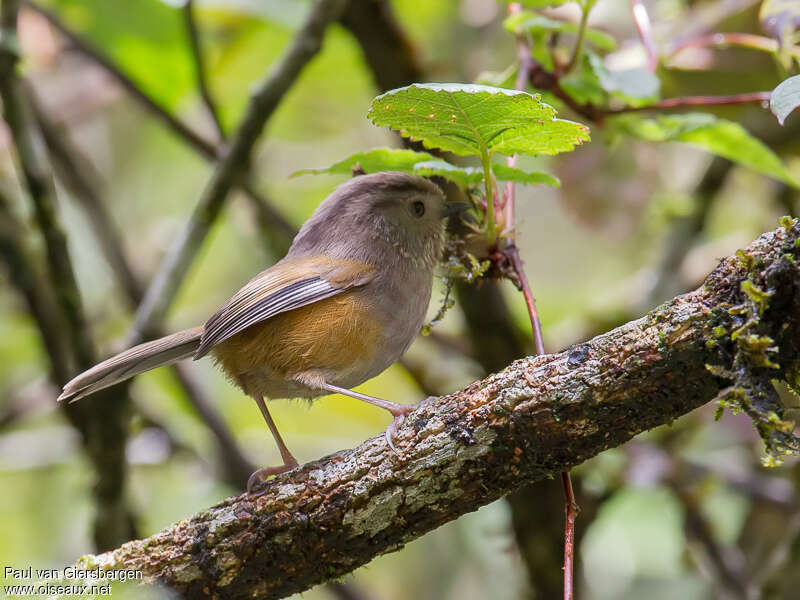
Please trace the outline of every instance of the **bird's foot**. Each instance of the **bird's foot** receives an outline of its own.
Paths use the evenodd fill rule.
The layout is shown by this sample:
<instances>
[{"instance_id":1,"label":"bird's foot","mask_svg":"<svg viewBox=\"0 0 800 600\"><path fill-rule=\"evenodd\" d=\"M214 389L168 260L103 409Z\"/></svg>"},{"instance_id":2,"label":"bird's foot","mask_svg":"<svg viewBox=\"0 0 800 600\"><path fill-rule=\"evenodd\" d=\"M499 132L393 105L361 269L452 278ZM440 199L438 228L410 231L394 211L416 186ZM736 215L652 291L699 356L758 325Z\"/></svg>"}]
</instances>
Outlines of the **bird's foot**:
<instances>
[{"instance_id":1,"label":"bird's foot","mask_svg":"<svg viewBox=\"0 0 800 600\"><path fill-rule=\"evenodd\" d=\"M421 402L409 405L393 403L393 406L384 406L393 416L392 422L387 428L385 432L385 437L388 445L393 452L399 456L400 454L393 443L393 439L399 429L402 425L407 415L413 412L425 401L438 398L434 396L430 396Z\"/></svg>"},{"instance_id":2,"label":"bird's foot","mask_svg":"<svg viewBox=\"0 0 800 600\"><path fill-rule=\"evenodd\" d=\"M266 489L254 491L258 486L266 481L269 477L283 473L293 469L298 466L298 462L293 459L279 466L261 468L252 473L248 480L246 488L248 495L255 497L259 496L265 493Z\"/></svg>"}]
</instances>

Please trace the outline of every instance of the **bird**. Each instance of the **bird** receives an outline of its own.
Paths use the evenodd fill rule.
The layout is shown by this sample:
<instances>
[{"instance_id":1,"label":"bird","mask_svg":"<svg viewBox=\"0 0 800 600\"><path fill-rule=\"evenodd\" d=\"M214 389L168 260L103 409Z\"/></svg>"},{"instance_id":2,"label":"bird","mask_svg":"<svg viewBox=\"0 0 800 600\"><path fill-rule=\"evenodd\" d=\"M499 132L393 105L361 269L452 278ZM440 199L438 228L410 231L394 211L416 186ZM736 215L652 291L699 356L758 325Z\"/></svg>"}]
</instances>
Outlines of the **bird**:
<instances>
[{"instance_id":1,"label":"bird","mask_svg":"<svg viewBox=\"0 0 800 600\"><path fill-rule=\"evenodd\" d=\"M429 179L400 172L387 171L356 176L341 185L322 202L299 230L285 257L250 280L203 324L130 348L92 367L68 382L57 400L72 402L144 372L185 359L197 360L210 354L231 381L255 401L278 448L284 464L257 469L249 478L246 489L251 495L266 479L299 466L275 425L264 399L313 398L333 393L344 394L387 410L393 418L385 433L388 446L397 453L392 440L399 426L416 405L402 404L358 392L351 389L381 373L403 355L422 328L430 300L435 271L443 253L446 218L464 209L456 203L447 203L441 189Z\"/></svg>"}]
</instances>

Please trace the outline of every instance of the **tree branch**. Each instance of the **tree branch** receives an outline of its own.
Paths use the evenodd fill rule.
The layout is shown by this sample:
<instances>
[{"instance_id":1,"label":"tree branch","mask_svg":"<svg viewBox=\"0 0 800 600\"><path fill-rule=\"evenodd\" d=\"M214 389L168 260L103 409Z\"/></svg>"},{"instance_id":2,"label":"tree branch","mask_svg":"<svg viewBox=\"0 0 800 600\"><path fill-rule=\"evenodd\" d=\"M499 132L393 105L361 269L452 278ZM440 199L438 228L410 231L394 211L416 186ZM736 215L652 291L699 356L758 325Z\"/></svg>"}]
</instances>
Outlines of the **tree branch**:
<instances>
[{"instance_id":1,"label":"tree branch","mask_svg":"<svg viewBox=\"0 0 800 600\"><path fill-rule=\"evenodd\" d=\"M366 441L360 446L305 465L271 480L261 496L234 496L145 540L129 542L116 550L82 560L82 567L141 569L147 582L159 581L191 597L244 598L280 598L349 572L381 554L395 550L426 532L505 495L523 485L556 475L611 447L621 444L640 432L669 422L710 401L730 383L719 373L744 359L731 353L737 343L719 337L719 323L742 314L726 309L747 302L752 285L762 286L771 298L755 325L760 335L769 335L779 350L769 355L780 367L769 371L771 378L784 378L800 369L800 274L796 266L800 228L796 221L761 236L743 252L722 261L700 289L669 301L642 318L558 354L523 359L455 394L425 402L408 419L395 438L402 455L391 453L382 435Z\"/></svg>"},{"instance_id":2,"label":"tree branch","mask_svg":"<svg viewBox=\"0 0 800 600\"><path fill-rule=\"evenodd\" d=\"M161 320L175 296L190 265L224 204L230 190L248 167L252 150L269 118L305 66L320 50L323 37L328 25L338 18L344 8L346 0L318 0L312 8L309 17L296 36L287 52L272 72L255 90L247 110L224 156L217 166L186 227L169 251L148 288L128 337L130 345L137 343L150 334L155 323Z\"/></svg>"},{"instance_id":3,"label":"tree branch","mask_svg":"<svg viewBox=\"0 0 800 600\"><path fill-rule=\"evenodd\" d=\"M187 0L182 9L186 26L195 72L195 79L204 105L215 127L219 140L223 141L226 137L224 129L206 79L205 60L201 45L199 32L194 14L194 0Z\"/></svg>"}]
</instances>

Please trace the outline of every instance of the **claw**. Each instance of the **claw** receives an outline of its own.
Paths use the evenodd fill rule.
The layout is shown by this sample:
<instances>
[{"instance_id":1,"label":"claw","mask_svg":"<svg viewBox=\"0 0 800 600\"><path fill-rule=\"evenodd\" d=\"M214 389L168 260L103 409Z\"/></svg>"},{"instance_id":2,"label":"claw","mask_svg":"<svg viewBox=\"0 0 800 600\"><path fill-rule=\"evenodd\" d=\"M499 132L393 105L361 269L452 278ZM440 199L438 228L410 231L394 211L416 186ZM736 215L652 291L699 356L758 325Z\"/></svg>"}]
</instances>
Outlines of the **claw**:
<instances>
[{"instance_id":1,"label":"claw","mask_svg":"<svg viewBox=\"0 0 800 600\"><path fill-rule=\"evenodd\" d=\"M265 493L266 488L262 489L258 492L254 492L254 488L266 481L268 477L286 472L298 466L297 461L292 461L286 464L278 466L261 468L252 473L248 479L247 486L246 485L247 494L252 497L258 497Z\"/></svg>"},{"instance_id":2,"label":"claw","mask_svg":"<svg viewBox=\"0 0 800 600\"><path fill-rule=\"evenodd\" d=\"M405 413L401 413L394 416L391 424L386 428L385 435L386 440L389 447L396 455L400 456L400 452L396 448L393 442L393 438L399 428L402 424L405 418Z\"/></svg>"}]
</instances>

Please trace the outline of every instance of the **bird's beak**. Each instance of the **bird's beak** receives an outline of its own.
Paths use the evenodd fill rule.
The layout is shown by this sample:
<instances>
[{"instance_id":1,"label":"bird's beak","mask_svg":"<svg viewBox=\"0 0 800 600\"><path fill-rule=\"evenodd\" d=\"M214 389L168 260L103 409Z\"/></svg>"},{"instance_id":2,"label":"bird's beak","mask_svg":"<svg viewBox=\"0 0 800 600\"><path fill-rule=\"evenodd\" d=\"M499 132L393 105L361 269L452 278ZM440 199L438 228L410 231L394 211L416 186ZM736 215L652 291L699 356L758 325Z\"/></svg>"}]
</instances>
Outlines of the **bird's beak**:
<instances>
[{"instance_id":1,"label":"bird's beak","mask_svg":"<svg viewBox=\"0 0 800 600\"><path fill-rule=\"evenodd\" d=\"M445 204L443 217L445 218L461 214L465 212L469 209L469 205L465 203L461 202L449 202Z\"/></svg>"}]
</instances>

